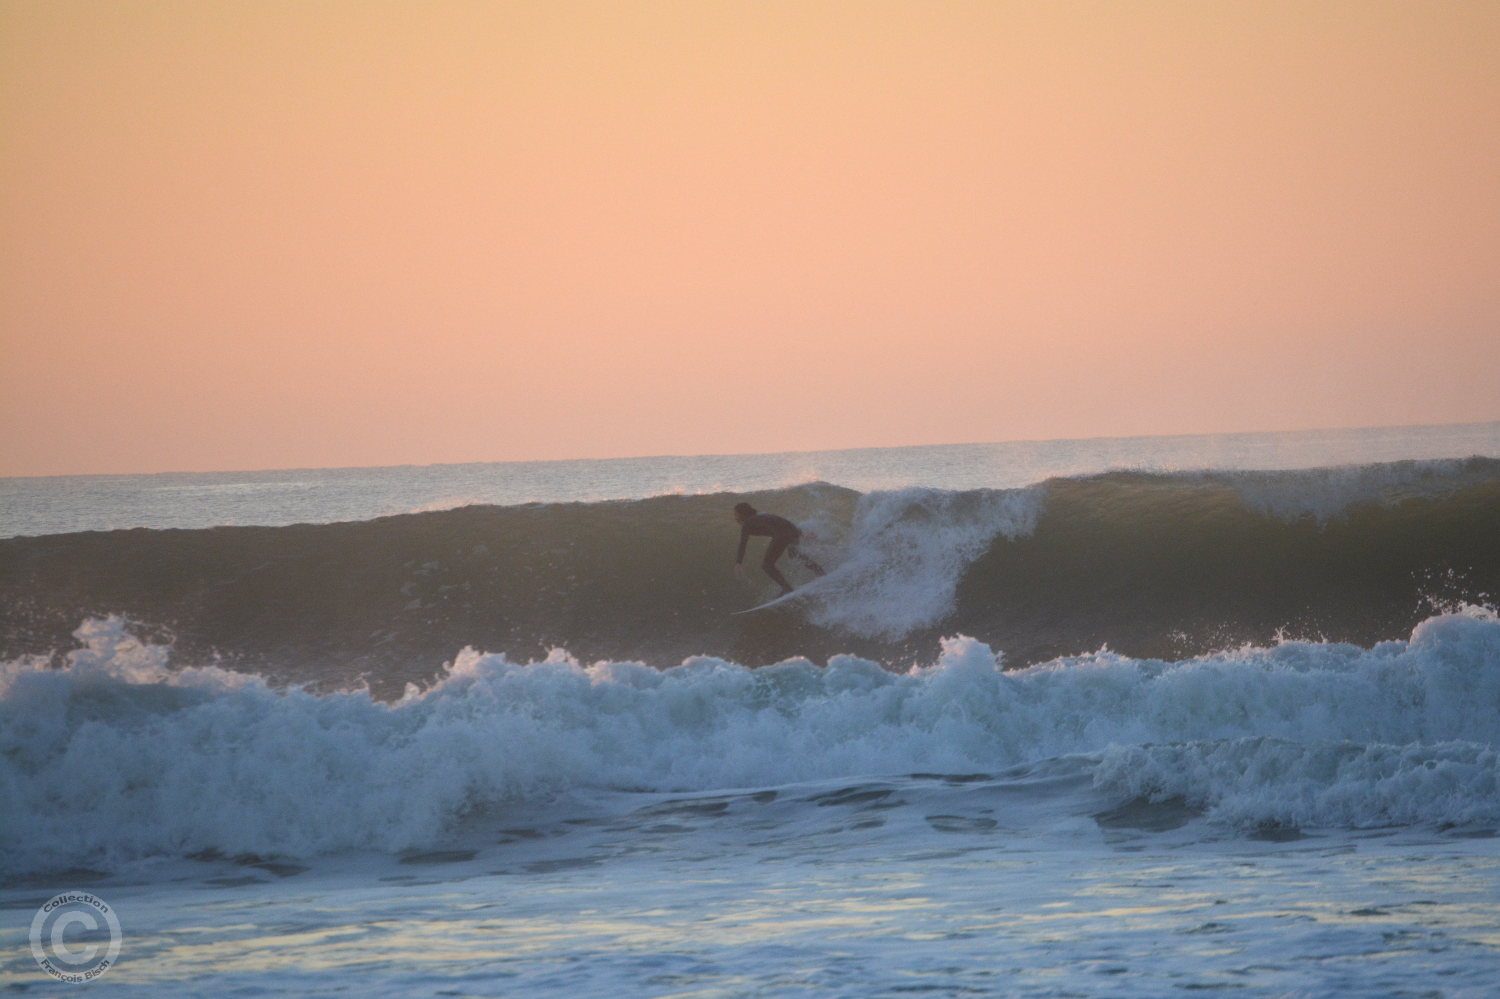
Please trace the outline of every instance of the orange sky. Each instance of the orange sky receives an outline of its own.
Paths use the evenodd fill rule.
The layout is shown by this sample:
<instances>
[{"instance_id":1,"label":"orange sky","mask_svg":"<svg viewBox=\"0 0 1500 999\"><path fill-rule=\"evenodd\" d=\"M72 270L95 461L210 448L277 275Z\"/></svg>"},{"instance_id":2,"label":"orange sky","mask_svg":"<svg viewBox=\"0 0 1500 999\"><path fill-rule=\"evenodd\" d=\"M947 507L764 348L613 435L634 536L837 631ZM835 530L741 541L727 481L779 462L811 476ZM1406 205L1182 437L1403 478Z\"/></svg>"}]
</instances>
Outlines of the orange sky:
<instances>
[{"instance_id":1,"label":"orange sky","mask_svg":"<svg viewBox=\"0 0 1500 999\"><path fill-rule=\"evenodd\" d=\"M11 0L0 13L0 475L133 472L815 449L850 446L1489 420L1500 412L1500 2L1470 2L764 2L200 2Z\"/></svg>"}]
</instances>

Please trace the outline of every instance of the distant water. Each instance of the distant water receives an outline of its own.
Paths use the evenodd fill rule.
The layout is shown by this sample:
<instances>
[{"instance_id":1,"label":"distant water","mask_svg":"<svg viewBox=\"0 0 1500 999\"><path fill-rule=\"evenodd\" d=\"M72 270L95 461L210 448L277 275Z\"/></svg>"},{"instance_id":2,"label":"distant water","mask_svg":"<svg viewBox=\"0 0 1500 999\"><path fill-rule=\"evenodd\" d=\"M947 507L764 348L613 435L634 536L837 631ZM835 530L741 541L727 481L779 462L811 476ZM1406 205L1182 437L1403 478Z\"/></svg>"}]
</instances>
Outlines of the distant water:
<instances>
[{"instance_id":1,"label":"distant water","mask_svg":"<svg viewBox=\"0 0 1500 999\"><path fill-rule=\"evenodd\" d=\"M1265 999L1304 996L1490 998L1500 974L1500 423L1456 427L887 449L819 454L5 481L0 582L0 976L16 994L334 996L1114 996L1147 999L1204 991ZM736 497L795 518L829 574L777 609L736 617L768 584L731 575ZM82 954L110 937L39 911L56 894L83 890L112 905L122 931L117 963L89 986L58 986L33 959L33 920Z\"/></svg>"},{"instance_id":2,"label":"distant water","mask_svg":"<svg viewBox=\"0 0 1500 999\"><path fill-rule=\"evenodd\" d=\"M1272 433L1116 438L881 448L757 455L729 455L180 474L0 478L0 537L139 527L169 528L338 522L472 505L631 499L658 495L753 491L823 481L864 492L918 486L950 490L1018 488L1056 477L1077 477L1115 469L1162 471L1295 469L1476 455L1500 457L1500 423Z\"/></svg>"}]
</instances>

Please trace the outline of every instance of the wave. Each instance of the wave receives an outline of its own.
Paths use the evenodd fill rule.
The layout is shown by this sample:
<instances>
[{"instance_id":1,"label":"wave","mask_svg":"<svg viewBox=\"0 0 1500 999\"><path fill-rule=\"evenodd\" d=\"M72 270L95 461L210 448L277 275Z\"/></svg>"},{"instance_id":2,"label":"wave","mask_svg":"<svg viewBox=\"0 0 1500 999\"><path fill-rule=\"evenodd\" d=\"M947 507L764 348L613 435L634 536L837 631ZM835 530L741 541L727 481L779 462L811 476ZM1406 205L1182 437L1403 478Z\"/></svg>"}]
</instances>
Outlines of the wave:
<instances>
[{"instance_id":1,"label":"wave","mask_svg":"<svg viewBox=\"0 0 1500 999\"><path fill-rule=\"evenodd\" d=\"M394 851L431 847L477 816L516 816L556 795L580 792L697 792L888 775L967 774L948 783L1022 786L1036 772L1074 773L1108 802L1181 800L1232 830L1279 824L1364 827L1403 823L1500 823L1500 618L1486 610L1426 618L1407 639L1366 648L1295 641L1180 661L1143 660L1102 652L1006 673L1000 655L970 637L946 640L934 664L896 674L869 660L842 655L821 668L799 660L755 670L703 656L662 671L637 663L583 664L560 652L532 665L470 651L458 657L435 685L384 703L365 690L317 695L305 689L274 690L260 677L214 668L170 669L167 649L134 640L118 619L87 623L63 670L38 659L11 661L0 674L0 791L8 805L0 832L0 864L12 872L87 866L115 869L141 859L209 854L305 857L355 849Z\"/></svg>"},{"instance_id":2,"label":"wave","mask_svg":"<svg viewBox=\"0 0 1500 999\"><path fill-rule=\"evenodd\" d=\"M95 532L0 540L0 658L67 650L78 620L120 614L146 639L171 644L176 665L213 663L262 672L276 682L319 683L332 690L365 679L384 697L436 674L436 666L468 645L524 661L564 646L583 659L639 659L662 663L708 653L756 667L799 655L821 660L844 651L900 668L917 660L944 635L967 633L1005 650L1015 666L1106 646L1136 656L1174 659L1287 635L1366 644L1402 635L1435 609L1494 600L1500 581L1500 459L1476 458L1284 472L1107 473L1009 490L907 489L862 493L821 482L749 494L673 495L626 501L466 507L339 524ZM758 615L732 616L771 595L752 544L746 584L730 574L737 533L728 510L741 498L793 518L807 531L805 547L830 573L795 599Z\"/></svg>"}]
</instances>

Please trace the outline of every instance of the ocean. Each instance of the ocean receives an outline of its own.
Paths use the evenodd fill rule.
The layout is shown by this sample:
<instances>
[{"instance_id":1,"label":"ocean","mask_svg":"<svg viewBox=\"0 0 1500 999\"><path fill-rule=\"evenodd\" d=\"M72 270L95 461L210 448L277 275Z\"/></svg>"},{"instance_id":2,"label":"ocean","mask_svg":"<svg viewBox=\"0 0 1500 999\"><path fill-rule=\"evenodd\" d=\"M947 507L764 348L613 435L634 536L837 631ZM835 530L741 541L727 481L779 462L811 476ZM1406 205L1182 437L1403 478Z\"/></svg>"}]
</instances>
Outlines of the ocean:
<instances>
[{"instance_id":1,"label":"ocean","mask_svg":"<svg viewBox=\"0 0 1500 999\"><path fill-rule=\"evenodd\" d=\"M912 447L795 454L0 480L0 982L11 995L484 996L1166 996L1208 990L1239 996L1493 997L1500 969L1500 422L1459 426ZM733 571L737 501L793 519L826 577L783 566L800 591L774 608L737 615L775 595L752 538L743 581Z\"/></svg>"}]
</instances>

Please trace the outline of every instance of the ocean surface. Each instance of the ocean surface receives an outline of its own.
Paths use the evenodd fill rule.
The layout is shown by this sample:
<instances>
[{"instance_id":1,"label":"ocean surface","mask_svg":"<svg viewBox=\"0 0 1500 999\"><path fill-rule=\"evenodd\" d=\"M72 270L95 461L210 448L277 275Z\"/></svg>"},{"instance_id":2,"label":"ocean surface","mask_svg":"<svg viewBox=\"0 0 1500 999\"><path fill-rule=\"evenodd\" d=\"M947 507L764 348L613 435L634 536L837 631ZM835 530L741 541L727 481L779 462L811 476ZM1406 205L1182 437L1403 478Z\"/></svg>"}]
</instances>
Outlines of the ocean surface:
<instances>
[{"instance_id":1,"label":"ocean surface","mask_svg":"<svg viewBox=\"0 0 1500 999\"><path fill-rule=\"evenodd\" d=\"M1238 996L1493 997L1500 967L1500 422L1464 426L946 446L777 455L0 480L0 987L15 995L268 996L1166 996L1207 991ZM739 500L796 520L827 577L788 568L799 594L769 610L735 615L773 595L753 538L743 581L732 575Z\"/></svg>"}]
</instances>

